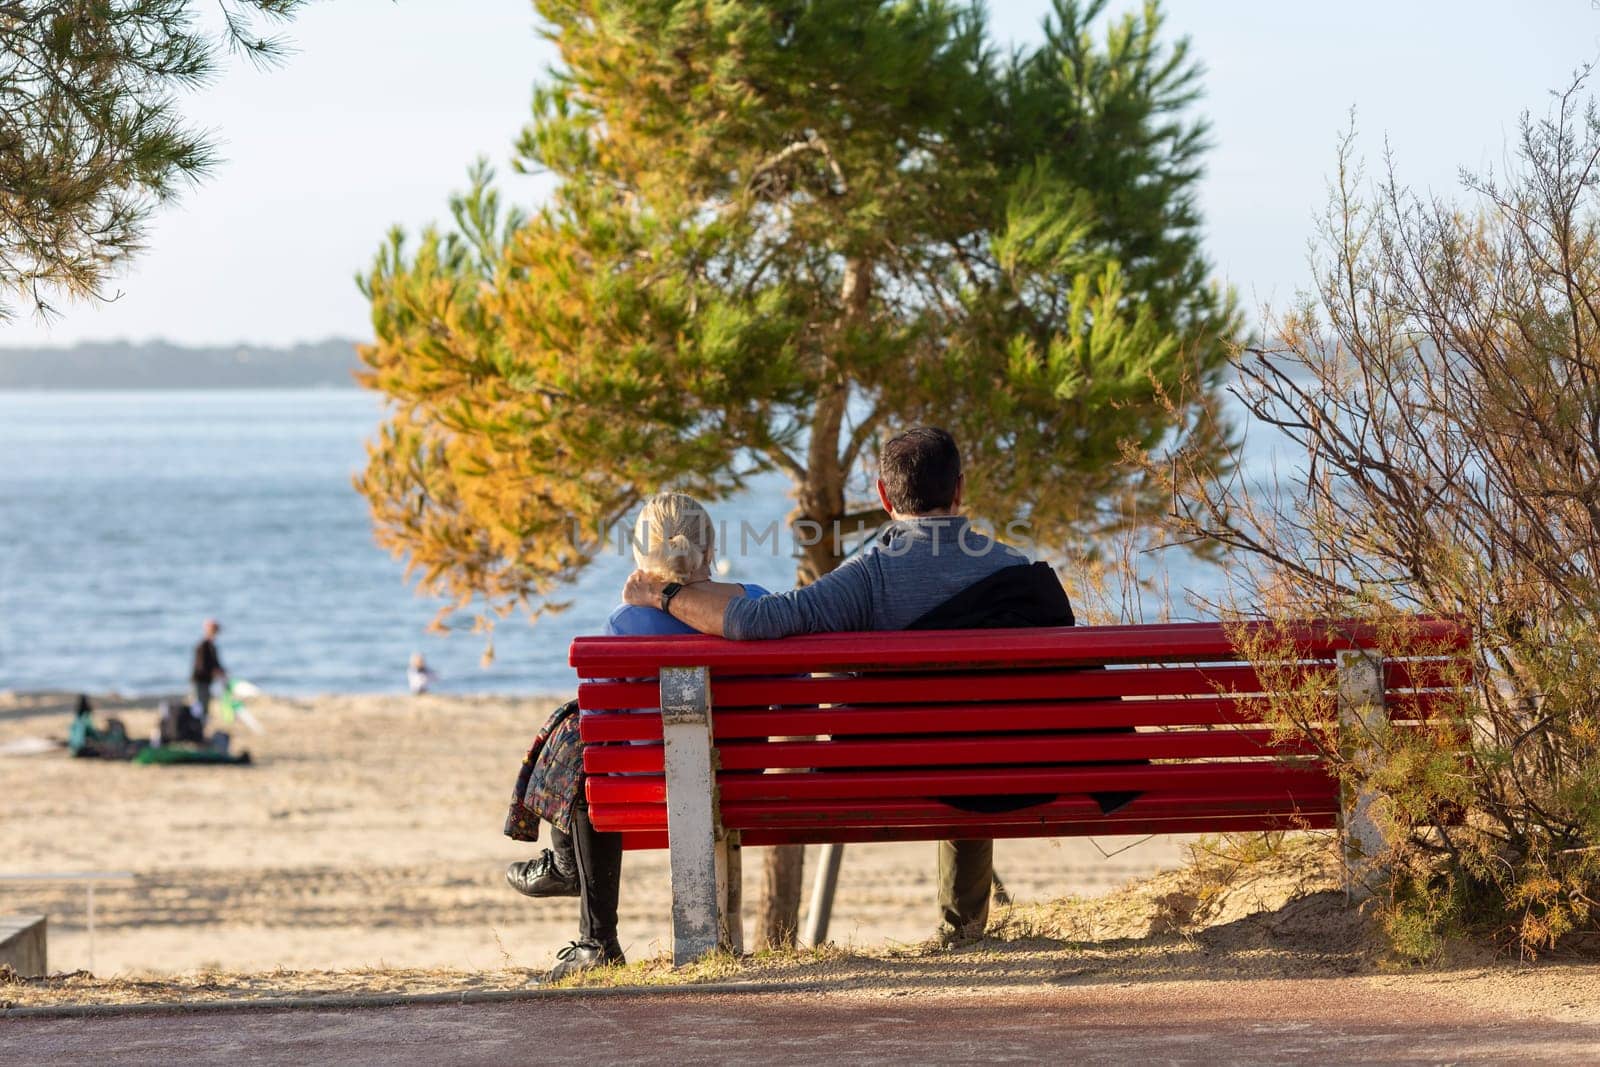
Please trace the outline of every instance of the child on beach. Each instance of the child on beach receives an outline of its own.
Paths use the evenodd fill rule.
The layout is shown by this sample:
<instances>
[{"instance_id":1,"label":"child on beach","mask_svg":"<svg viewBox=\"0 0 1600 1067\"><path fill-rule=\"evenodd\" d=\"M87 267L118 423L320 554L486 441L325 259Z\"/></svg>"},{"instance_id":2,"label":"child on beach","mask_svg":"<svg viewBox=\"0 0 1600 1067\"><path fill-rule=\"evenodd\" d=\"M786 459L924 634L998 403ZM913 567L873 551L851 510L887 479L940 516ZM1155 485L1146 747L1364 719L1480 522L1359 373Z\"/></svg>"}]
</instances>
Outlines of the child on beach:
<instances>
[{"instance_id":1,"label":"child on beach","mask_svg":"<svg viewBox=\"0 0 1600 1067\"><path fill-rule=\"evenodd\" d=\"M407 675L410 692L414 695L421 695L427 692L437 679L437 674L426 664L423 654L415 651L410 658Z\"/></svg>"}]
</instances>

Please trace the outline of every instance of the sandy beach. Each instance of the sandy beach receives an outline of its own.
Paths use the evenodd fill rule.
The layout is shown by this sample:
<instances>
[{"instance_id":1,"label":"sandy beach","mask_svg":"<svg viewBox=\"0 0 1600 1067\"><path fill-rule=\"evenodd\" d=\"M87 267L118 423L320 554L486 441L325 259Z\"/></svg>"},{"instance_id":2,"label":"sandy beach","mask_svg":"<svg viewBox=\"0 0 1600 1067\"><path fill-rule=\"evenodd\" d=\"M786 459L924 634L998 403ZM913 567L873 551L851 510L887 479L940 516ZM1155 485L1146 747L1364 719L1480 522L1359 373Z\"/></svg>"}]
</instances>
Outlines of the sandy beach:
<instances>
[{"instance_id":1,"label":"sandy beach","mask_svg":"<svg viewBox=\"0 0 1600 1067\"><path fill-rule=\"evenodd\" d=\"M249 748L256 762L248 767L160 767L71 758L63 748L32 755L0 755L0 790L5 798L0 874L127 871L132 882L102 883L96 891L95 973L168 975L199 969L260 972L280 968L436 967L463 970L543 967L576 932L575 900L528 900L505 887L502 868L530 851L499 833L517 764L552 702L538 698L341 695L252 702L265 733L236 732L236 747ZM832 931L833 939L860 948L921 941L933 932L933 846L929 843L853 846L846 853ZM1185 840L1110 838L1000 842L996 869L1019 902L1104 893L1185 859ZM48 913L52 971L90 966L84 885L0 881L0 913ZM668 949L668 870L664 851L629 854L625 870L620 936L631 959L647 958ZM27 738L64 738L70 722L70 694L0 694L0 752ZM121 716L135 737L149 733L157 701L101 699L96 714ZM750 849L745 857L747 897L758 884L762 850Z\"/></svg>"}]
</instances>

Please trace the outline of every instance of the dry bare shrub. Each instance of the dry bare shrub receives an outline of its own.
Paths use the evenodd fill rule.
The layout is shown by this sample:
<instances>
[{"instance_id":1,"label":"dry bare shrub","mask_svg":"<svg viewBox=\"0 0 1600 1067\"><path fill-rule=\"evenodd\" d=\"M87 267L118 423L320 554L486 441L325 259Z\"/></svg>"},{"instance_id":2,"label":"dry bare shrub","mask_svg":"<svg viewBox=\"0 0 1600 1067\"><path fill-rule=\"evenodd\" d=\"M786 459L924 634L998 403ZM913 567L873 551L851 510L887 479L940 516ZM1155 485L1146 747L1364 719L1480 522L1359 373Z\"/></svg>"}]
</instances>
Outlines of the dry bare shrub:
<instances>
[{"instance_id":1,"label":"dry bare shrub","mask_svg":"<svg viewBox=\"0 0 1600 1067\"><path fill-rule=\"evenodd\" d=\"M1269 316L1265 334L1277 342L1240 352L1238 396L1255 421L1280 433L1293 474L1270 483L1179 461L1155 467L1172 481L1176 535L1232 552L1236 600L1255 618L1357 617L1389 621L1402 648L1404 614L1463 615L1478 631L1464 754L1453 729L1387 732L1376 765L1355 769L1325 732L1325 706L1286 707L1284 724L1321 744L1340 773L1370 775L1400 836L1387 916L1395 945L1411 955L1428 956L1452 933L1493 931L1531 955L1600 920L1600 594L1600 112L1584 97L1585 69L1542 118L1524 115L1513 156L1499 176L1462 173L1462 198L1423 197L1400 186L1391 163L1369 183L1345 137L1317 249L1318 285L1290 311ZM1452 803L1465 808L1465 822L1434 828L1437 813Z\"/></svg>"}]
</instances>

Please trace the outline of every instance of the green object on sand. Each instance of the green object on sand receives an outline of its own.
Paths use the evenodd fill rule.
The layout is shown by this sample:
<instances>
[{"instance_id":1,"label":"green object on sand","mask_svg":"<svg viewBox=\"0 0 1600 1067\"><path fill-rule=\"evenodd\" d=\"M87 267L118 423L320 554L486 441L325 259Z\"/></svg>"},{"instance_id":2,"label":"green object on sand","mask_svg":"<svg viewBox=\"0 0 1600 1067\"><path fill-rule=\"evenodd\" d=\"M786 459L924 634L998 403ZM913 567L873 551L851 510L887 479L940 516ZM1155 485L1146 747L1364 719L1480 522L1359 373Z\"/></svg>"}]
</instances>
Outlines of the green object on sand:
<instances>
[{"instance_id":1,"label":"green object on sand","mask_svg":"<svg viewBox=\"0 0 1600 1067\"><path fill-rule=\"evenodd\" d=\"M251 758L247 751L236 755L223 752L213 748L182 743L170 743L165 745L144 748L133 757L132 763L149 765L194 764L251 764Z\"/></svg>"}]
</instances>

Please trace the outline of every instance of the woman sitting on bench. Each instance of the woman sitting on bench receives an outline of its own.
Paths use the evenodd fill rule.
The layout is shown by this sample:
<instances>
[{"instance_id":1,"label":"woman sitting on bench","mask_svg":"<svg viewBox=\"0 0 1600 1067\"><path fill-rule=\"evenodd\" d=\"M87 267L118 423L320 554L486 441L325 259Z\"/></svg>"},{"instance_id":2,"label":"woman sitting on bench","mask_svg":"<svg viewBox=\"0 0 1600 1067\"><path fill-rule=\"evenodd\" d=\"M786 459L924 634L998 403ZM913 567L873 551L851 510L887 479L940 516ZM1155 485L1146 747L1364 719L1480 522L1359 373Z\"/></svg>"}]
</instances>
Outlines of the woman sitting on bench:
<instances>
[{"instance_id":1,"label":"woman sitting on bench","mask_svg":"<svg viewBox=\"0 0 1600 1067\"><path fill-rule=\"evenodd\" d=\"M617 936L618 908L623 850L622 834L596 831L590 822L583 786L578 719L573 702L557 710L525 761L505 833L519 840L535 840L539 816L550 822L552 846L533 859L508 865L506 877L513 889L532 897L578 897L580 901L580 938L560 951L551 980L594 967L626 962ZM638 568L662 581L687 586L710 582L715 549L714 524L703 506L687 493L662 492L646 502L636 523L632 548ZM619 604L605 623L605 635L688 635L696 631L658 608ZM767 590L752 584L741 587L746 596L766 596Z\"/></svg>"}]
</instances>

